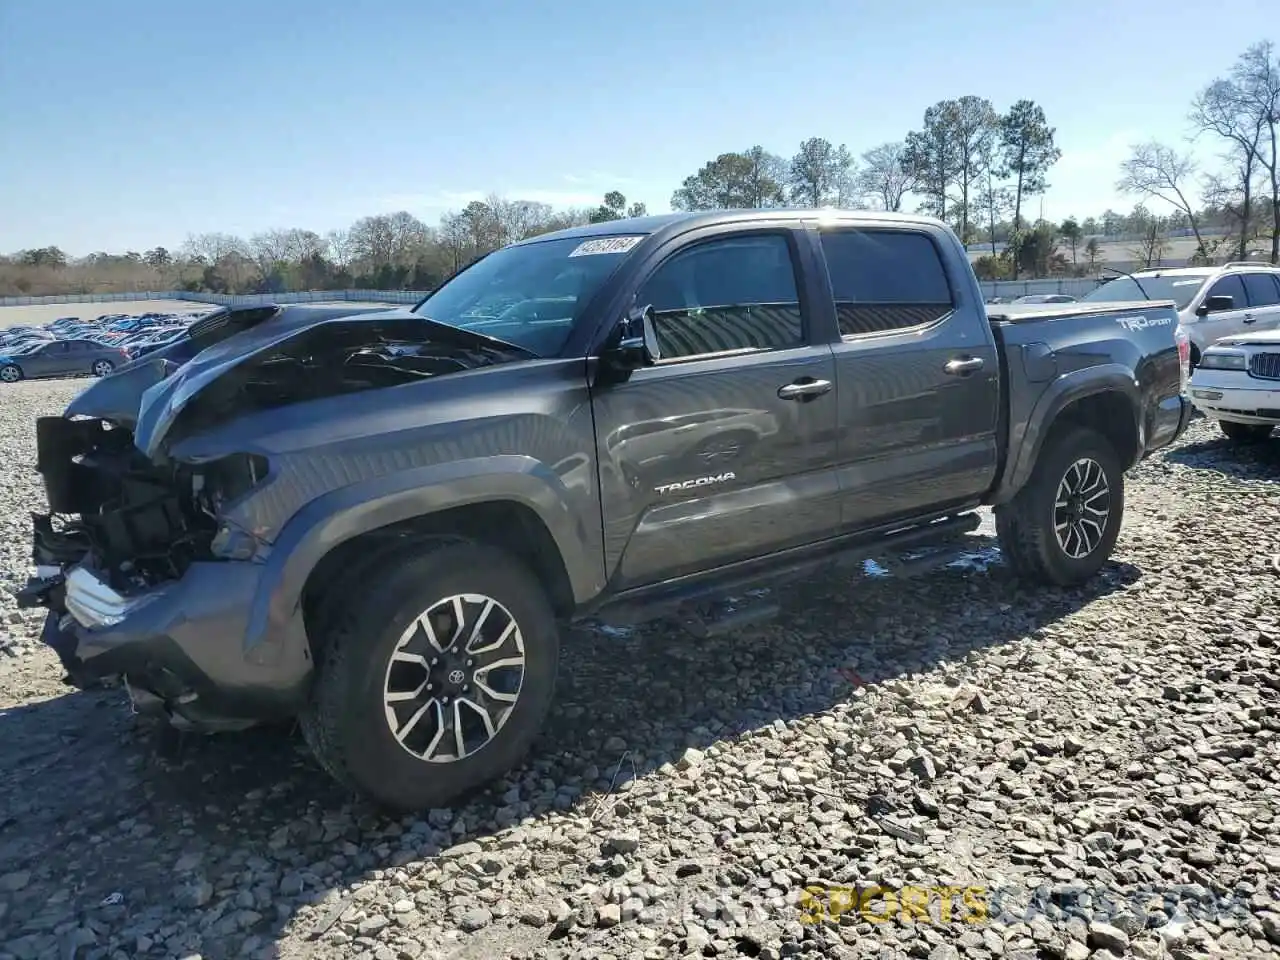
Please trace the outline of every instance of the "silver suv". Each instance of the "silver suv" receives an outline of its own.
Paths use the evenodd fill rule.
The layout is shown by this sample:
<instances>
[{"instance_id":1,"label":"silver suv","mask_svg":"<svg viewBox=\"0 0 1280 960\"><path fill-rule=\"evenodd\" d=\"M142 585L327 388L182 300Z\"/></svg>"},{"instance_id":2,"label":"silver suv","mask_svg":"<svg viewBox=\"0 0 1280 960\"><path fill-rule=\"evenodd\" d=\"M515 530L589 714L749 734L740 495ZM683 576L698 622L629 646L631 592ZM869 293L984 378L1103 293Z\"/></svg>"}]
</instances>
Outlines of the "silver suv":
<instances>
[{"instance_id":1,"label":"silver suv","mask_svg":"<svg viewBox=\"0 0 1280 960\"><path fill-rule=\"evenodd\" d=\"M1263 263L1238 261L1216 266L1148 269L1110 280L1080 299L1084 302L1104 302L1152 300L1173 300L1179 315L1179 326L1191 341L1191 364L1196 366L1204 349L1224 337L1280 328L1280 267Z\"/></svg>"}]
</instances>

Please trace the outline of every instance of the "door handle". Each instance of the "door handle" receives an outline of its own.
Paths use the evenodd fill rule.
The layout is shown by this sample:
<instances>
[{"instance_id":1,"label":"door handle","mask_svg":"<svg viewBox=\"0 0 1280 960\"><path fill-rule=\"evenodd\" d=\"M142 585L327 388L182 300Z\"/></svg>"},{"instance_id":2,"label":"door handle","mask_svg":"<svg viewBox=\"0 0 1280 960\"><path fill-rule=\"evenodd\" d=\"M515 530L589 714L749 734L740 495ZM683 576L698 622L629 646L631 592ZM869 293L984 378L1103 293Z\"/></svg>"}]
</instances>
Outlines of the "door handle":
<instances>
[{"instance_id":1,"label":"door handle","mask_svg":"<svg viewBox=\"0 0 1280 960\"><path fill-rule=\"evenodd\" d=\"M818 379L804 378L778 388L777 394L779 398L806 401L829 392L833 386L830 381Z\"/></svg>"},{"instance_id":2,"label":"door handle","mask_svg":"<svg viewBox=\"0 0 1280 960\"><path fill-rule=\"evenodd\" d=\"M1256 319L1252 313L1246 313L1243 318L1243 322L1249 324L1254 323Z\"/></svg>"},{"instance_id":3,"label":"door handle","mask_svg":"<svg viewBox=\"0 0 1280 960\"><path fill-rule=\"evenodd\" d=\"M981 358L967 358L965 359L953 359L947 362L944 367L944 372L949 375L958 376L964 376L983 368L985 361Z\"/></svg>"}]
</instances>

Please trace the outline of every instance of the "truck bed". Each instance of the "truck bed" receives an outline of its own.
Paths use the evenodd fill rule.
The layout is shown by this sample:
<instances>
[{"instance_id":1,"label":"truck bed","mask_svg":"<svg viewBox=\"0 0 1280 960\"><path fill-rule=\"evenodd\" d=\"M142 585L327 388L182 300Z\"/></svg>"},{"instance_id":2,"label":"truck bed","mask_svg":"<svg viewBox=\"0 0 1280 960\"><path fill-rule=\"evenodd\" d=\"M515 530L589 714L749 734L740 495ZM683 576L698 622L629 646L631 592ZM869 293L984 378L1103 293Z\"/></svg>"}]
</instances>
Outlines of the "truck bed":
<instances>
[{"instance_id":1,"label":"truck bed","mask_svg":"<svg viewBox=\"0 0 1280 960\"><path fill-rule=\"evenodd\" d=\"M1104 314L1132 313L1136 311L1175 310L1174 301L1134 301L1130 302L1096 302L1068 304L1013 304L989 305L987 311L989 320L1012 323L1021 323L1089 317Z\"/></svg>"}]
</instances>

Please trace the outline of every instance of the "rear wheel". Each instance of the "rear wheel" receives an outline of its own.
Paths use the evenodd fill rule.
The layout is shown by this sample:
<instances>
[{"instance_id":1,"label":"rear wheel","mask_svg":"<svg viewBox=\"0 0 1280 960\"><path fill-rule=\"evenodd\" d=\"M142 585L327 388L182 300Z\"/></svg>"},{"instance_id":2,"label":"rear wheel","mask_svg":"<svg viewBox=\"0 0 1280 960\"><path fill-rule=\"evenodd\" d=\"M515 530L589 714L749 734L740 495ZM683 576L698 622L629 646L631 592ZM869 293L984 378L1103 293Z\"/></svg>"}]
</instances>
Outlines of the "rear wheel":
<instances>
[{"instance_id":1,"label":"rear wheel","mask_svg":"<svg viewBox=\"0 0 1280 960\"><path fill-rule=\"evenodd\" d=\"M0 367L0 382L13 383L20 381L23 377L21 369L16 364L7 364Z\"/></svg>"},{"instance_id":2,"label":"rear wheel","mask_svg":"<svg viewBox=\"0 0 1280 960\"><path fill-rule=\"evenodd\" d=\"M110 374L114 369L114 364L110 361L104 359L100 359L93 364L92 368L92 372L95 376L104 377Z\"/></svg>"},{"instance_id":3,"label":"rear wheel","mask_svg":"<svg viewBox=\"0 0 1280 960\"><path fill-rule=\"evenodd\" d=\"M1219 420L1218 424L1225 436L1230 440L1236 443L1257 443L1265 441L1271 436L1274 429L1272 425L1260 424L1248 424L1224 420Z\"/></svg>"},{"instance_id":4,"label":"rear wheel","mask_svg":"<svg viewBox=\"0 0 1280 960\"><path fill-rule=\"evenodd\" d=\"M997 531L1002 552L1015 573L1030 580L1061 586L1077 585L1094 576L1111 556L1121 525L1124 505L1123 472L1114 449L1106 438L1089 428L1071 427L1048 440L1028 481L1011 502L996 509Z\"/></svg>"},{"instance_id":5,"label":"rear wheel","mask_svg":"<svg viewBox=\"0 0 1280 960\"><path fill-rule=\"evenodd\" d=\"M320 624L318 675L301 728L318 761L335 777L389 807L409 811L445 806L506 772L525 756L542 726L554 692L559 651L557 622L539 581L522 564L504 552L478 544L436 542L418 559L388 563L369 573L374 588L360 593L330 624Z\"/></svg>"}]
</instances>

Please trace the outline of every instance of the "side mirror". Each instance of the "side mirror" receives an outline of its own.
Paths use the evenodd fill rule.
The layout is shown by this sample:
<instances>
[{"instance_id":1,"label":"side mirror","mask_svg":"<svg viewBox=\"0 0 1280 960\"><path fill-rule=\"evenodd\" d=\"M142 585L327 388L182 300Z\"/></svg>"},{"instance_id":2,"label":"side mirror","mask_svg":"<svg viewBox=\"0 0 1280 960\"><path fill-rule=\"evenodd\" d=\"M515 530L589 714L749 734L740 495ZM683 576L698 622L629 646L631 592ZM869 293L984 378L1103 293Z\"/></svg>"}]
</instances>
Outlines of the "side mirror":
<instances>
[{"instance_id":1,"label":"side mirror","mask_svg":"<svg viewBox=\"0 0 1280 960\"><path fill-rule=\"evenodd\" d=\"M1206 298L1197 309L1196 314L1199 316L1205 316L1211 313L1233 310L1235 308L1234 297L1230 295L1213 295Z\"/></svg>"},{"instance_id":2,"label":"side mirror","mask_svg":"<svg viewBox=\"0 0 1280 960\"><path fill-rule=\"evenodd\" d=\"M655 364L662 358L654 323L654 311L652 305L633 308L619 324L610 346L606 347L601 357L603 372L606 371L610 379L626 381L635 370Z\"/></svg>"}]
</instances>

